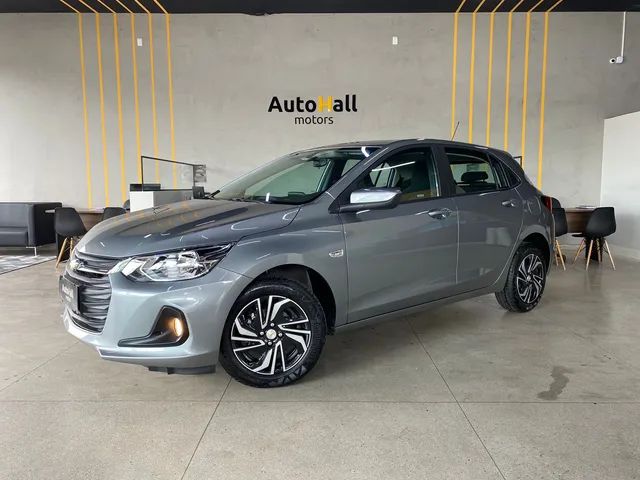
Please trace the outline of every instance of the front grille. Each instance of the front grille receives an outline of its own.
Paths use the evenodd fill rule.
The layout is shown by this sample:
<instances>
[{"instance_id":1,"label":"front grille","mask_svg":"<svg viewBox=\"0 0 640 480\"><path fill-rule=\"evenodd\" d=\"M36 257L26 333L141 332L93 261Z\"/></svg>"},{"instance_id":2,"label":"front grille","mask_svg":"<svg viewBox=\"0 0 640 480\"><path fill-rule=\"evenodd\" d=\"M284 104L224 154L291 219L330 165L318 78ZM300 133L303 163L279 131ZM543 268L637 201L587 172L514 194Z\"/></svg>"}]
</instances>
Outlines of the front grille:
<instances>
[{"instance_id":1,"label":"front grille","mask_svg":"<svg viewBox=\"0 0 640 480\"><path fill-rule=\"evenodd\" d=\"M103 330L107 315L111 296L111 286L108 273L120 260L93 256L74 251L74 256L66 270L66 275L79 285L78 292L78 306L79 312L70 312L72 321L81 328L97 333Z\"/></svg>"}]
</instances>

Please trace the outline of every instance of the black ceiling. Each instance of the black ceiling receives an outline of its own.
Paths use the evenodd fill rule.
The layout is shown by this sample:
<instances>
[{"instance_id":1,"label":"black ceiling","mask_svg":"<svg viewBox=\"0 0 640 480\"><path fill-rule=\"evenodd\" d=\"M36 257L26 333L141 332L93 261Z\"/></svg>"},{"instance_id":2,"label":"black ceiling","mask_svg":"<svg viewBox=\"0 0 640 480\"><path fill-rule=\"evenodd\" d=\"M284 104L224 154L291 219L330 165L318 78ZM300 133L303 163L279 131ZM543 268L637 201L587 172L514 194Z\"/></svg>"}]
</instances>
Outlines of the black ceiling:
<instances>
[{"instance_id":1,"label":"black ceiling","mask_svg":"<svg viewBox=\"0 0 640 480\"><path fill-rule=\"evenodd\" d=\"M462 0L158 0L170 13L242 13L254 15L261 15L283 13L389 13L412 12L451 12L457 9ZM609 11L640 11L640 0L563 0L554 11L573 11L577 12L592 11L600 12ZM59 0L0 0L0 12L70 12L69 8ZM109 11L97 0L83 0L95 10L102 12ZM138 0L152 12L162 12L153 0ZM482 0L467 0L461 11L473 11ZM486 0L479 11L491 11L501 0ZM513 8L520 0L505 0L498 11L507 11ZM539 0L525 0L516 11L527 11L536 4ZM126 12L115 0L101 0L108 6L119 12ZM133 0L120 0L134 12L144 12ZM67 3L83 12L90 11L78 0L66 0ZM555 4L557 0L544 0L535 11L543 11Z\"/></svg>"}]
</instances>

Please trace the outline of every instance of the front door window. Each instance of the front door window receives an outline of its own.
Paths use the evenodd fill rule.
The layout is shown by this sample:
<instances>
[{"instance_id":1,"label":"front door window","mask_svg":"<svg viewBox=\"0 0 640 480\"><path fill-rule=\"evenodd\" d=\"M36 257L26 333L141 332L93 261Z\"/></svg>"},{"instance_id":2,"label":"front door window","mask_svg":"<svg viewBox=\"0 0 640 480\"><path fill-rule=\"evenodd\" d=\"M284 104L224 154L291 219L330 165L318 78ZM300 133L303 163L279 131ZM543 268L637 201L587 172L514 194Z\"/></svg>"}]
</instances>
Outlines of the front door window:
<instances>
[{"instance_id":1,"label":"front door window","mask_svg":"<svg viewBox=\"0 0 640 480\"><path fill-rule=\"evenodd\" d=\"M397 188L402 192L400 202L404 203L438 197L440 192L435 163L431 149L420 148L404 151L394 155L387 160L371 169L368 174L358 182L357 189L378 187Z\"/></svg>"}]
</instances>

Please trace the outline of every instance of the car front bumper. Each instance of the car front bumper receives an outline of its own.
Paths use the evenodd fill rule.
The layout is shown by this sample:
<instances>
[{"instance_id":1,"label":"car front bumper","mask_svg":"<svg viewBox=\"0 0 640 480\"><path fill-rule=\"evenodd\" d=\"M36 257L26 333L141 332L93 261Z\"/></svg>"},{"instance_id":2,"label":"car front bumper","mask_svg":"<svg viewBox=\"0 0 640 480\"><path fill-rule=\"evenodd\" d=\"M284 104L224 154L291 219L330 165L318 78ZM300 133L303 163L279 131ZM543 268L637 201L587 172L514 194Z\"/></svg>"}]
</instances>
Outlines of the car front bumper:
<instances>
[{"instance_id":1,"label":"car front bumper","mask_svg":"<svg viewBox=\"0 0 640 480\"><path fill-rule=\"evenodd\" d=\"M215 366L217 362L221 337L226 319L235 301L252 279L216 266L210 273L198 279L174 282L133 282L119 273L110 274L111 296L106 321L101 332L95 333L80 327L72 319L69 311L66 307L63 314L63 321L67 331L83 342L95 347L101 357L108 360L142 365L156 369L167 369L167 371L196 369ZM154 327L160 311L165 306L176 308L184 314L188 327L189 335L184 343L173 346L161 346L125 347L117 345L121 340L146 336Z\"/></svg>"}]
</instances>

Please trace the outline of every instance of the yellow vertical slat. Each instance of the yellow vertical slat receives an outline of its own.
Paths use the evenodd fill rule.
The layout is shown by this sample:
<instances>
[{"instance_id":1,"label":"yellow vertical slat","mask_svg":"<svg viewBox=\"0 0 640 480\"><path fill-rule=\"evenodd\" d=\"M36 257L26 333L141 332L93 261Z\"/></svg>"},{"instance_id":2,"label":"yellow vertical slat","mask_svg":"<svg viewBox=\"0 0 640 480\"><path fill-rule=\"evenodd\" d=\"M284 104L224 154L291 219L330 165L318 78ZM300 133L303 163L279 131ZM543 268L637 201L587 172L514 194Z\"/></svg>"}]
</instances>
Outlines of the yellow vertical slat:
<instances>
[{"instance_id":1,"label":"yellow vertical slat","mask_svg":"<svg viewBox=\"0 0 640 480\"><path fill-rule=\"evenodd\" d=\"M172 63L171 40L170 14L158 0L153 0L156 5L161 9L165 17L166 39L167 61L168 87L169 115L170 131L171 153L171 160L175 160L175 137L173 97ZM172 163L172 173L173 187L177 189L177 176L176 165Z\"/></svg>"},{"instance_id":2,"label":"yellow vertical slat","mask_svg":"<svg viewBox=\"0 0 640 480\"><path fill-rule=\"evenodd\" d=\"M100 24L100 14L96 12L95 16L96 34L98 63L99 83L100 112L101 122L102 153L103 165L103 175L105 194L105 206L110 206L109 185L109 169L107 151L107 143L106 126L105 113L104 90L101 37Z\"/></svg>"},{"instance_id":3,"label":"yellow vertical slat","mask_svg":"<svg viewBox=\"0 0 640 480\"><path fill-rule=\"evenodd\" d=\"M142 182L142 168L140 130L139 94L138 91L138 73L137 60L136 45L135 22L135 17L133 13L130 13L131 35L132 60L133 64L134 99L135 119L136 149L136 159L139 182Z\"/></svg>"},{"instance_id":4,"label":"yellow vertical slat","mask_svg":"<svg viewBox=\"0 0 640 480\"><path fill-rule=\"evenodd\" d=\"M453 138L455 132L456 120L455 116L456 110L456 99L457 77L457 60L458 38L458 30L459 12L467 0L462 0L454 14L453 44L452 73L451 103L451 124L450 137Z\"/></svg>"},{"instance_id":5,"label":"yellow vertical slat","mask_svg":"<svg viewBox=\"0 0 640 480\"><path fill-rule=\"evenodd\" d=\"M167 13L165 18L166 22L167 48L168 79L169 99L169 109L170 131L171 153L171 159L175 161L176 155L175 135L174 114L174 104L173 89L172 68L171 45L171 38L170 17ZM177 188L177 178L176 165L172 164L172 170L173 184L174 188Z\"/></svg>"},{"instance_id":6,"label":"yellow vertical slat","mask_svg":"<svg viewBox=\"0 0 640 480\"><path fill-rule=\"evenodd\" d=\"M487 99L486 122L485 144L490 146L491 119L492 85L493 56L494 36L495 13L501 6L505 0L500 0L496 7L491 11L490 16L489 37L488 60L488 65L487 72L488 70L487 85Z\"/></svg>"},{"instance_id":7,"label":"yellow vertical slat","mask_svg":"<svg viewBox=\"0 0 640 480\"><path fill-rule=\"evenodd\" d=\"M119 43L118 22L117 15L115 11L101 0L96 0L112 14L113 22L114 56L116 79L116 94L118 121L118 138L120 166L120 178L121 200L123 203L127 200L126 183L124 144L123 124L122 105L121 76L120 67L120 58Z\"/></svg>"},{"instance_id":8,"label":"yellow vertical slat","mask_svg":"<svg viewBox=\"0 0 640 480\"><path fill-rule=\"evenodd\" d=\"M510 103L510 90L511 68L512 33L513 13L523 2L525 0L519 0L517 4L509 11L508 16L507 43L506 61L505 82L505 96L504 119L504 150L508 150L509 138L509 125Z\"/></svg>"},{"instance_id":9,"label":"yellow vertical slat","mask_svg":"<svg viewBox=\"0 0 640 480\"><path fill-rule=\"evenodd\" d=\"M486 0L482 0L474 10L472 14L471 46L470 61L469 86L469 99L468 122L468 142L473 144L473 131L474 109L475 79L475 63L476 31L477 13Z\"/></svg>"},{"instance_id":10,"label":"yellow vertical slat","mask_svg":"<svg viewBox=\"0 0 640 480\"><path fill-rule=\"evenodd\" d=\"M539 189L543 188L542 187L543 159L544 143L544 130L545 114L546 92L546 81L547 69L548 47L549 19L549 13L559 5L564 0L558 0L554 5L545 12L544 18L543 50L541 80L541 95L540 102L539 125L538 154L538 159L537 178L536 182Z\"/></svg>"},{"instance_id":11,"label":"yellow vertical slat","mask_svg":"<svg viewBox=\"0 0 640 480\"><path fill-rule=\"evenodd\" d=\"M78 0L81 4L94 13L95 17L96 43L98 69L99 91L100 114L101 124L102 155L103 165L103 176L105 200L105 206L109 206L110 202L109 189L109 169L107 151L106 124L105 116L104 95L104 84L103 75L102 52L101 33L100 24L100 13L83 0Z\"/></svg>"},{"instance_id":12,"label":"yellow vertical slat","mask_svg":"<svg viewBox=\"0 0 640 480\"><path fill-rule=\"evenodd\" d=\"M135 132L136 146L136 161L138 182L142 182L141 150L140 129L139 95L138 78L137 52L136 45L136 39L135 16L132 10L127 7L121 0L116 0L116 2L128 12L130 21L131 41L130 39L131 49L133 84Z\"/></svg>"},{"instance_id":13,"label":"yellow vertical slat","mask_svg":"<svg viewBox=\"0 0 640 480\"><path fill-rule=\"evenodd\" d=\"M529 62L530 43L531 25L531 12L541 4L545 0L539 0L526 14L525 41L524 61L523 82L522 108L521 125L521 165L524 169L526 157L526 134L527 114L528 92Z\"/></svg>"},{"instance_id":14,"label":"yellow vertical slat","mask_svg":"<svg viewBox=\"0 0 640 480\"><path fill-rule=\"evenodd\" d=\"M92 208L93 204L92 189L91 159L90 152L88 117L87 99L86 78L85 59L83 33L83 25L82 14L75 8L70 5L64 0L60 0L64 5L77 14L78 23L79 45L81 76L83 119L84 138L85 150L85 166L86 174L87 202L88 208Z\"/></svg>"},{"instance_id":15,"label":"yellow vertical slat","mask_svg":"<svg viewBox=\"0 0 640 480\"><path fill-rule=\"evenodd\" d=\"M150 64L151 101L152 113L153 148L153 153L155 157L159 157L157 119L156 96L155 73L154 47L153 38L153 18L151 12L138 0L133 0L146 12L148 24L149 42ZM156 182L160 183L159 161L155 161L155 178Z\"/></svg>"},{"instance_id":16,"label":"yellow vertical slat","mask_svg":"<svg viewBox=\"0 0 640 480\"><path fill-rule=\"evenodd\" d=\"M155 67L154 57L153 34L153 19L151 13L147 14L149 37L150 63L151 91L152 111L153 144L153 148L154 156L158 157L159 153L158 142L157 113L156 102ZM157 183L160 183L159 161L155 161L155 178Z\"/></svg>"},{"instance_id":17,"label":"yellow vertical slat","mask_svg":"<svg viewBox=\"0 0 640 480\"><path fill-rule=\"evenodd\" d=\"M113 13L114 45L116 69L116 88L117 98L118 120L118 136L119 142L121 186L121 199L124 204L127 198L125 160L124 143L123 124L122 101L121 79L120 62L120 56L118 34L118 25L117 14Z\"/></svg>"},{"instance_id":18,"label":"yellow vertical slat","mask_svg":"<svg viewBox=\"0 0 640 480\"><path fill-rule=\"evenodd\" d=\"M87 98L85 58L84 51L82 14L78 13L79 38L80 46L81 68L82 97L83 103L83 114L85 149L85 160L88 204L88 208L93 208L92 178L89 136L88 117Z\"/></svg>"}]
</instances>

